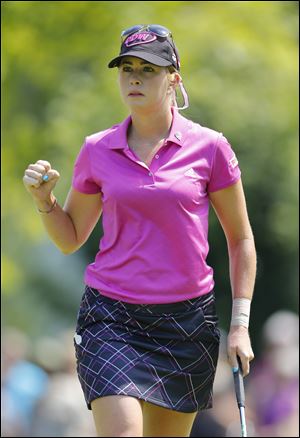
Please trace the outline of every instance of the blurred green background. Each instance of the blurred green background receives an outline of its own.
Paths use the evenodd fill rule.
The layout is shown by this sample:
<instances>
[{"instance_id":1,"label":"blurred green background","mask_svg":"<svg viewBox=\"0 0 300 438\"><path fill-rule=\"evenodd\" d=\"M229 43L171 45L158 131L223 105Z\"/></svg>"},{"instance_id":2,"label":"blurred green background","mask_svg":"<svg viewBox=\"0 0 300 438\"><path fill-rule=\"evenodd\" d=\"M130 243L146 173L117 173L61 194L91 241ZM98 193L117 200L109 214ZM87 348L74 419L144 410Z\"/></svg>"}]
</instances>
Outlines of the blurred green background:
<instances>
[{"instance_id":1,"label":"blurred green background","mask_svg":"<svg viewBox=\"0 0 300 438\"><path fill-rule=\"evenodd\" d=\"M159 23L171 29L181 57L183 79L190 98L190 108L182 112L185 117L223 133L229 140L239 159L248 206L248 210L255 237L258 257L258 271L252 310L250 331L256 356L261 352L260 330L267 317L278 309L298 310L298 2L183 1L169 2L37 1L5 2L1 3L2 15L2 298L3 326L14 325L34 339L41 334L55 336L64 328L74 325L79 304L83 291L83 276L86 265L93 261L102 232L101 220L84 246L75 254L64 257L48 239L32 201L23 186L22 179L26 167L39 159L48 160L62 175L54 192L62 205L70 186L74 161L86 135L105 129L125 118L128 112L121 102L117 82L117 70L108 70L107 63L119 52L120 34L123 29L138 23ZM210 217L210 248L209 261L215 271L217 305L221 327L227 330L230 322L231 304L227 249L224 235L212 210Z\"/></svg>"}]
</instances>

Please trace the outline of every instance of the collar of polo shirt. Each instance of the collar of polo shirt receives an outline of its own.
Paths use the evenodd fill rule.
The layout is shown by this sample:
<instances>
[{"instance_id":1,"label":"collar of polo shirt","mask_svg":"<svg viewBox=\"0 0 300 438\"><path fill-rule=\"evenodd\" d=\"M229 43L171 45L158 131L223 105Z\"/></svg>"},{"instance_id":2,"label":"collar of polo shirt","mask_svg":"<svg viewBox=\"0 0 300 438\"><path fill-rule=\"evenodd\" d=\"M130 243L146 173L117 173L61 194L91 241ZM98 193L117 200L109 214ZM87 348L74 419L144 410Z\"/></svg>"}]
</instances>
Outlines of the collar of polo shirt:
<instances>
[{"instance_id":1,"label":"collar of polo shirt","mask_svg":"<svg viewBox=\"0 0 300 438\"><path fill-rule=\"evenodd\" d=\"M169 141L178 145L179 146L184 146L185 134L189 129L192 125L190 121L181 115L176 109L172 108L173 118L171 129L169 135L166 139L166 142ZM125 149L127 146L127 131L129 126L131 122L131 115L120 124L116 126L118 128L110 136L108 145L110 149Z\"/></svg>"}]
</instances>

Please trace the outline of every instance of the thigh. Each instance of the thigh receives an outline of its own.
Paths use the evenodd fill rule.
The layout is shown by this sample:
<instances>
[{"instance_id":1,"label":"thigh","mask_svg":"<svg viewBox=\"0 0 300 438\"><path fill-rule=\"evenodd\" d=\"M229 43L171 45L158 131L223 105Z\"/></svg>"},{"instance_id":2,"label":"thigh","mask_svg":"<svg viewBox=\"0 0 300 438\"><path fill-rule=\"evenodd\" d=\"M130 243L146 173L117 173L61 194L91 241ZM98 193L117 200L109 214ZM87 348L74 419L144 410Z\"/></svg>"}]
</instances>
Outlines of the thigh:
<instances>
[{"instance_id":1,"label":"thigh","mask_svg":"<svg viewBox=\"0 0 300 438\"><path fill-rule=\"evenodd\" d=\"M134 397L118 395L112 395L99 398L91 402L91 406L98 437L143 437L143 423L142 406L143 402Z\"/></svg>"},{"instance_id":2,"label":"thigh","mask_svg":"<svg viewBox=\"0 0 300 438\"><path fill-rule=\"evenodd\" d=\"M151 403L144 402L143 409L144 437L189 437L192 426L197 413L185 413L176 411L158 406Z\"/></svg>"}]
</instances>

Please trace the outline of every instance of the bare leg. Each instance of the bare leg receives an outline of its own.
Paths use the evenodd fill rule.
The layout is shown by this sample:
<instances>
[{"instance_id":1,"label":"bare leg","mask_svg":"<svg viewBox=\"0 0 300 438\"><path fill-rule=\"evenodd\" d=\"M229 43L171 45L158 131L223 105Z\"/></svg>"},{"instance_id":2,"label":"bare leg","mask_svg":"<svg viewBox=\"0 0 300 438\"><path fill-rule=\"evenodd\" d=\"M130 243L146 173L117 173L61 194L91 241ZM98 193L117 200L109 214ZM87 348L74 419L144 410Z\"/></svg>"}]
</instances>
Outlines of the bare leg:
<instances>
[{"instance_id":1,"label":"bare leg","mask_svg":"<svg viewBox=\"0 0 300 438\"><path fill-rule=\"evenodd\" d=\"M197 413L183 413L161 407L150 403L144 402L143 410L144 426L144 437L189 437L192 426Z\"/></svg>"},{"instance_id":2,"label":"bare leg","mask_svg":"<svg viewBox=\"0 0 300 438\"><path fill-rule=\"evenodd\" d=\"M92 410L98 437L143 437L143 413L142 408L143 402L134 397L118 395L112 395L99 398L95 400L91 403Z\"/></svg>"}]
</instances>

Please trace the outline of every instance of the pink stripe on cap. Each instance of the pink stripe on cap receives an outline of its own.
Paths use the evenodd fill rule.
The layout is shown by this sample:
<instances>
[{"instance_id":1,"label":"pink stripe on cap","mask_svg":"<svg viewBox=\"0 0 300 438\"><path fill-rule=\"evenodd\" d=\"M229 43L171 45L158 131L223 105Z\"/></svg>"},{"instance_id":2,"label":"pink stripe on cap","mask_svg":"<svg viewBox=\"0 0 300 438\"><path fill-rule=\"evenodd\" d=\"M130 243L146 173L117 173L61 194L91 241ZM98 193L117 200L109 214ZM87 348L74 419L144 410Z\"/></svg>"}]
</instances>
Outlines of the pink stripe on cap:
<instances>
[{"instance_id":1,"label":"pink stripe on cap","mask_svg":"<svg viewBox=\"0 0 300 438\"><path fill-rule=\"evenodd\" d=\"M148 32L139 32L141 33L136 33L132 35L131 35L126 39L125 44L128 48L129 47L136 45L145 44L155 41L157 39L156 35L153 34Z\"/></svg>"}]
</instances>

